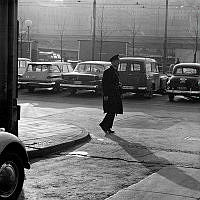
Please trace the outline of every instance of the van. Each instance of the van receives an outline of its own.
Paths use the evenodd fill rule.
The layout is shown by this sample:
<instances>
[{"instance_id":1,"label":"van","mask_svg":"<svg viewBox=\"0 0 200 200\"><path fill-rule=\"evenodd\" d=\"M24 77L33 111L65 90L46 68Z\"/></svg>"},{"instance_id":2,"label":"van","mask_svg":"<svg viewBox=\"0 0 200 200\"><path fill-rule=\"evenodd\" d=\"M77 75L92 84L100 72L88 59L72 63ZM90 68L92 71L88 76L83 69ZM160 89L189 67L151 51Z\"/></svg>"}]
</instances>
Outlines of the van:
<instances>
[{"instance_id":1,"label":"van","mask_svg":"<svg viewBox=\"0 0 200 200\"><path fill-rule=\"evenodd\" d=\"M140 57L122 57L124 58L120 58L120 63L118 67L119 77L120 75L120 80L123 86L122 87L124 93L128 92L132 92L137 94L141 94L145 96L146 97L151 98L154 92L159 92L166 89L167 80L167 76L162 75L162 79L159 71L158 64L155 59Z\"/></svg>"}]
</instances>

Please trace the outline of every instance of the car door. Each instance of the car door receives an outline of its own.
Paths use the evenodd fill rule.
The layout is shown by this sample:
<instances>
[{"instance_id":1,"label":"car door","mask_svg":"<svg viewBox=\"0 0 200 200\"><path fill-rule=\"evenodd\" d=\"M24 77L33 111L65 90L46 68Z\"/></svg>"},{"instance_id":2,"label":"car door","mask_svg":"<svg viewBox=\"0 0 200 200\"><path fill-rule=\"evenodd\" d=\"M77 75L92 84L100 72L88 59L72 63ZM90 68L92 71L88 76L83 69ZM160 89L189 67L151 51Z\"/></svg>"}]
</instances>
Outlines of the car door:
<instances>
[{"instance_id":1,"label":"car door","mask_svg":"<svg viewBox=\"0 0 200 200\"><path fill-rule=\"evenodd\" d=\"M121 62L118 67L119 77L120 75L120 81L122 84L124 89L132 89L128 87L130 87L127 81L128 73L128 63L126 62Z\"/></svg>"},{"instance_id":2,"label":"car door","mask_svg":"<svg viewBox=\"0 0 200 200\"><path fill-rule=\"evenodd\" d=\"M151 62L151 69L152 75L152 79L154 86L154 90L156 91L160 89L160 76L158 66L156 62Z\"/></svg>"}]
</instances>

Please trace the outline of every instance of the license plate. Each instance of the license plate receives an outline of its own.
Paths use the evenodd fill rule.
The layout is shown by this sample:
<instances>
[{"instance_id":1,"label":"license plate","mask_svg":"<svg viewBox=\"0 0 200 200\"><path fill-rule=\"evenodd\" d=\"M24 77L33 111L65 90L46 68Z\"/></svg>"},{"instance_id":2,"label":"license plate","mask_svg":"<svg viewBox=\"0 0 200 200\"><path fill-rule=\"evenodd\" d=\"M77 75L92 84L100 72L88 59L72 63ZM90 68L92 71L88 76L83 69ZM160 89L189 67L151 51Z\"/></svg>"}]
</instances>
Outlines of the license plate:
<instances>
[{"instance_id":1,"label":"license plate","mask_svg":"<svg viewBox=\"0 0 200 200\"><path fill-rule=\"evenodd\" d=\"M134 89L134 86L124 86L121 88L126 89Z\"/></svg>"},{"instance_id":2,"label":"license plate","mask_svg":"<svg viewBox=\"0 0 200 200\"><path fill-rule=\"evenodd\" d=\"M187 87L178 87L179 90L186 91L187 89Z\"/></svg>"},{"instance_id":3,"label":"license plate","mask_svg":"<svg viewBox=\"0 0 200 200\"><path fill-rule=\"evenodd\" d=\"M74 84L81 84L83 82L79 81L74 81Z\"/></svg>"}]
</instances>

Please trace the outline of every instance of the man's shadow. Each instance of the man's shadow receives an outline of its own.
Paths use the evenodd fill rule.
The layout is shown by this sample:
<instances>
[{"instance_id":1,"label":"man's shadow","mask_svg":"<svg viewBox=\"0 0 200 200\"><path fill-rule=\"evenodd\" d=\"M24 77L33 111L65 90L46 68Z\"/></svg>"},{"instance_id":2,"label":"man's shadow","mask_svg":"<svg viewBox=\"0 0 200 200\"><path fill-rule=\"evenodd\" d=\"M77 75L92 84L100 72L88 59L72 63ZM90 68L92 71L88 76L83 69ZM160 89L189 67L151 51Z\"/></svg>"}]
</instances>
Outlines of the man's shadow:
<instances>
[{"instance_id":1,"label":"man's shadow","mask_svg":"<svg viewBox=\"0 0 200 200\"><path fill-rule=\"evenodd\" d=\"M170 166L170 171L173 171L173 173L168 173L164 170L161 170L157 171L157 175L158 174L179 185L193 190L200 191L200 182L188 175L182 170L168 161L167 159L161 157L157 157L153 152L148 149L148 147L141 145L143 144L137 143L133 143L126 140L114 134L107 134L106 137L119 144L131 157L135 159L145 167L151 169L153 164L154 165L160 165L160 167L169 166ZM151 155L151 158L152 162L146 159L145 161L145 156L149 156L147 155Z\"/></svg>"}]
</instances>

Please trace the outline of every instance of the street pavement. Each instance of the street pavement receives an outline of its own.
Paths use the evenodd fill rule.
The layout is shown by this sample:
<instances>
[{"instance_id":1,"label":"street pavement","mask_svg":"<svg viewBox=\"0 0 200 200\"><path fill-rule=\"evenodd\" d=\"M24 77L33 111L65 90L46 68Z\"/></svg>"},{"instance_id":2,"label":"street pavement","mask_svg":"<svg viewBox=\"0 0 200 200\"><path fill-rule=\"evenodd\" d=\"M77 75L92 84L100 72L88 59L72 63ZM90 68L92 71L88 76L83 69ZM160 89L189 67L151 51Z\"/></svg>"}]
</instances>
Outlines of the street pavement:
<instances>
[{"instance_id":1,"label":"street pavement","mask_svg":"<svg viewBox=\"0 0 200 200\"><path fill-rule=\"evenodd\" d=\"M115 134L104 135L108 138L119 144L129 156L131 161L139 162L145 165L153 164L157 163L162 165L161 169L139 182L119 191L114 195L105 200L153 200L157 199L168 200L183 200L200 199L200 169L199 154L200 148L199 144L200 140L200 123L177 121L167 125L162 131L151 128L147 129L138 129L134 127L139 122L135 120L136 118L140 121L146 119L154 125L156 119L152 120L148 116L141 112L133 112L124 114L127 118L126 125L124 128L121 120L123 116L118 118L115 123ZM63 149L71 147L76 144L87 141L91 138L89 131L71 123L67 123L62 120L58 123L58 119L54 124L52 121L45 120L45 116L59 116L66 119L80 114L87 113L93 119L99 120L100 111L88 108L77 108L68 112L58 115L61 111L57 109L49 108L43 109L31 104L21 104L21 114L22 118L19 122L19 137L24 143L27 149L30 158L40 157ZM163 123L160 119L158 123Z\"/></svg>"},{"instance_id":2,"label":"street pavement","mask_svg":"<svg viewBox=\"0 0 200 200\"><path fill-rule=\"evenodd\" d=\"M84 129L74 125L70 123L61 123L49 121L45 119L45 116L49 116L51 115L56 116L56 113L61 112L58 110L49 108L45 109L41 109L34 105L27 103L19 105L21 106L21 118L19 121L19 139L23 142L25 146L30 159L46 156L46 155L60 151L68 149L74 146L90 140L90 134Z\"/></svg>"}]
</instances>

